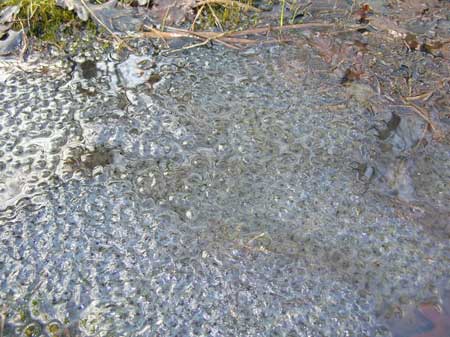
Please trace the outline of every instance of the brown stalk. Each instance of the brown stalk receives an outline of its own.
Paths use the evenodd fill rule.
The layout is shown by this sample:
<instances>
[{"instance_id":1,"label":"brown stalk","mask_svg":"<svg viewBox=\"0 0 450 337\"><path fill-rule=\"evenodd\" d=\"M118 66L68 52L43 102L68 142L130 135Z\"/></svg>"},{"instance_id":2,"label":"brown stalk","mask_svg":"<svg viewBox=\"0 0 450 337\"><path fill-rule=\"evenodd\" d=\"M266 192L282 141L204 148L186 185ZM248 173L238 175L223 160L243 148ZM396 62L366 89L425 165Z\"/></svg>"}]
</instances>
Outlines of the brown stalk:
<instances>
[{"instance_id":1,"label":"brown stalk","mask_svg":"<svg viewBox=\"0 0 450 337\"><path fill-rule=\"evenodd\" d=\"M280 27L274 27L270 26L262 27L240 31L231 31L219 33L206 31L196 32L189 30L180 29L172 27L167 27L167 31L162 31L153 27L145 26L149 31L141 33L141 36L149 38L161 38L166 39L183 38L190 38L204 41L198 43L175 50L176 51L185 50L205 45L209 42L214 41L234 49L240 49L234 44L242 44L247 45L259 43L270 43L281 42L278 40L273 40L261 41L245 38L240 38L240 36L256 35L258 34L274 32L286 30L306 29L313 28L329 28L335 26L331 24L315 23L309 23L305 24L299 24L287 25ZM290 40L282 40L286 42Z\"/></svg>"},{"instance_id":2,"label":"brown stalk","mask_svg":"<svg viewBox=\"0 0 450 337\"><path fill-rule=\"evenodd\" d=\"M194 19L191 26L191 30L194 31L195 29L195 24L200 16L205 6L206 5L202 5L199 10L198 10Z\"/></svg>"},{"instance_id":3,"label":"brown stalk","mask_svg":"<svg viewBox=\"0 0 450 337\"><path fill-rule=\"evenodd\" d=\"M220 29L223 33L223 28L220 21L215 12L212 6L208 3L207 4L207 5L209 9L211 12L211 13L215 20L216 24Z\"/></svg>"}]
</instances>

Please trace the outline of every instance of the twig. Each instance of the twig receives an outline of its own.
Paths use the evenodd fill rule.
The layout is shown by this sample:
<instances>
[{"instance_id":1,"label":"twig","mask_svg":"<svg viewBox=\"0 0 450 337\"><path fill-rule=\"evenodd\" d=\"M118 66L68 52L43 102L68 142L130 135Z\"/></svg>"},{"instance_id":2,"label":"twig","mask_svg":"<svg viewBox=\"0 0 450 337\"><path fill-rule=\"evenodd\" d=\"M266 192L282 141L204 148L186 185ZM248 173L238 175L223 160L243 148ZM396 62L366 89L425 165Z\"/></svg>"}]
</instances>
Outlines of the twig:
<instances>
[{"instance_id":1,"label":"twig","mask_svg":"<svg viewBox=\"0 0 450 337\"><path fill-rule=\"evenodd\" d=\"M427 101L434 93L434 91L430 91L418 95L412 96L404 97L405 100L409 102L412 101L420 100Z\"/></svg>"},{"instance_id":2,"label":"twig","mask_svg":"<svg viewBox=\"0 0 450 337\"><path fill-rule=\"evenodd\" d=\"M191 30L194 31L195 29L195 24L197 20L201 14L205 6L206 5L202 5L196 14L196 15L193 21L191 26Z\"/></svg>"},{"instance_id":3,"label":"twig","mask_svg":"<svg viewBox=\"0 0 450 337\"><path fill-rule=\"evenodd\" d=\"M203 41L202 42L191 45L177 49L166 52L166 54L171 54L177 52L186 50L202 46L207 44L213 40L215 40L221 37L224 33L221 33L214 36L209 37L207 38Z\"/></svg>"},{"instance_id":4,"label":"twig","mask_svg":"<svg viewBox=\"0 0 450 337\"><path fill-rule=\"evenodd\" d=\"M213 32L203 32L201 33L184 30L178 30L174 32L162 32L155 28L145 27L151 31L142 33L139 35L142 36L152 38L163 38L167 39L182 38L189 38L201 40L209 39L211 38L217 42L226 46L233 49L238 49L240 48L231 44L233 43L249 43L250 40L246 39L222 38L217 38L217 34Z\"/></svg>"},{"instance_id":5,"label":"twig","mask_svg":"<svg viewBox=\"0 0 450 337\"><path fill-rule=\"evenodd\" d=\"M281 6L280 23L280 28L283 27L284 23L284 18L285 12L286 2L285 0L281 0Z\"/></svg>"},{"instance_id":6,"label":"twig","mask_svg":"<svg viewBox=\"0 0 450 337\"><path fill-rule=\"evenodd\" d=\"M134 35L134 37L141 37L158 38L162 37L166 39L171 39L178 38L189 37L188 35L183 33L173 32L164 31L164 32L153 27L148 26L144 26L144 28L148 30L148 31L140 33Z\"/></svg>"},{"instance_id":7,"label":"twig","mask_svg":"<svg viewBox=\"0 0 450 337\"><path fill-rule=\"evenodd\" d=\"M247 245L249 245L255 241L267 235L266 234L264 231L263 233L261 233L252 238L248 241L247 240Z\"/></svg>"},{"instance_id":8,"label":"twig","mask_svg":"<svg viewBox=\"0 0 450 337\"><path fill-rule=\"evenodd\" d=\"M28 48L28 38L26 34L25 33L25 29L22 20L19 20L22 30L22 35L24 43L24 44L20 52L20 58L22 62L25 61L25 54Z\"/></svg>"},{"instance_id":9,"label":"twig","mask_svg":"<svg viewBox=\"0 0 450 337\"><path fill-rule=\"evenodd\" d=\"M215 13L214 9L212 7L208 2L207 5L210 11L216 22L216 23L222 32L223 32L223 28L219 19Z\"/></svg>"},{"instance_id":10,"label":"twig","mask_svg":"<svg viewBox=\"0 0 450 337\"><path fill-rule=\"evenodd\" d=\"M177 52L186 50L198 47L205 45L211 41L211 39L207 39L203 41L195 44L183 47L178 49L170 50L165 52L166 55L175 53Z\"/></svg>"},{"instance_id":11,"label":"twig","mask_svg":"<svg viewBox=\"0 0 450 337\"><path fill-rule=\"evenodd\" d=\"M163 41L167 48L169 48L170 47L163 35L162 36L163 31L153 28L149 28L151 29L151 31L155 32L155 33L158 37L159 38Z\"/></svg>"},{"instance_id":12,"label":"twig","mask_svg":"<svg viewBox=\"0 0 450 337\"><path fill-rule=\"evenodd\" d=\"M149 31L140 33L139 36L150 38L162 38L166 39L183 38L190 38L203 40L207 40L207 42L203 41L191 46L178 49L175 51L185 50L204 45L211 41L215 41L233 49L240 49L233 44L242 44L271 43L278 42L275 40L262 41L243 38L239 38L239 36L257 35L263 33L269 33L275 31L300 29L319 28L329 28L335 26L331 24L315 23L308 23L306 24L302 24L286 25L282 27L274 27L270 26L262 27L240 31L229 31L220 33L203 31L198 32L170 27L166 27L166 31L162 31L153 27L145 26L143 27ZM284 39L279 41L289 41L289 39Z\"/></svg>"},{"instance_id":13,"label":"twig","mask_svg":"<svg viewBox=\"0 0 450 337\"><path fill-rule=\"evenodd\" d=\"M167 17L168 17L171 7L168 7L163 18L161 26L161 31L164 31L165 29Z\"/></svg>"},{"instance_id":14,"label":"twig","mask_svg":"<svg viewBox=\"0 0 450 337\"><path fill-rule=\"evenodd\" d=\"M280 30L294 30L298 29L319 28L330 28L335 26L333 24L315 23L304 23L306 24L301 24L285 25L281 27L276 27L270 26L262 27L251 29L240 31L231 32L228 36L251 35L263 33Z\"/></svg>"}]
</instances>

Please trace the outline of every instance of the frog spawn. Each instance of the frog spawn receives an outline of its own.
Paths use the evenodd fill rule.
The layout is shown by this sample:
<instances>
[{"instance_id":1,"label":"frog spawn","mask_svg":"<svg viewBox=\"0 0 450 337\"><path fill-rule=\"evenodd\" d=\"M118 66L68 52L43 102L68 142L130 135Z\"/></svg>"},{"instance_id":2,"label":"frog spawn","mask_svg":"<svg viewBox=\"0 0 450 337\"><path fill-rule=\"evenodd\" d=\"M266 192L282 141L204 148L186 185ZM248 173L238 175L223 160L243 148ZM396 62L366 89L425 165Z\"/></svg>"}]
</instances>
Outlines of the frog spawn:
<instances>
[{"instance_id":1,"label":"frog spawn","mask_svg":"<svg viewBox=\"0 0 450 337\"><path fill-rule=\"evenodd\" d=\"M36 207L16 205L7 226L2 227L2 281L12 293L0 292L1 299L9 305L11 316L19 310L18 302L32 303L30 287L40 303L32 317L40 322L59 320L75 334L105 336L112 332L127 335L288 335L390 335L378 319L389 313L396 303L435 296L438 281L446 278L445 247L396 215L395 209L371 190L364 195L355 192L360 186L349 164L362 145L379 150L378 138L369 131L373 123L353 117L366 113L361 106L339 108L340 93L327 92L322 96L313 95L324 78L302 78L304 64L294 61L307 52L292 47L270 47L262 53L244 58L230 51L198 49L187 56L163 59L157 63L163 78L151 89L145 84L121 89L117 75L104 60L96 60L96 77L67 79L66 88L76 88L75 81L92 88L93 95L67 90L60 93L71 98L71 118L66 126L70 131L65 142L54 150L59 159L54 172L60 182L39 189L40 197L32 199ZM390 193L398 189L405 198L418 195L397 185L392 162L406 148L393 144L384 160L373 161L382 178L372 185ZM384 140L394 140L405 119L401 121ZM5 335L11 335L17 323L6 321ZM283 75L294 72L298 75L289 86ZM129 104L119 106L118 94L126 96ZM412 169L407 164L401 173ZM425 263L431 257L436 263Z\"/></svg>"}]
</instances>

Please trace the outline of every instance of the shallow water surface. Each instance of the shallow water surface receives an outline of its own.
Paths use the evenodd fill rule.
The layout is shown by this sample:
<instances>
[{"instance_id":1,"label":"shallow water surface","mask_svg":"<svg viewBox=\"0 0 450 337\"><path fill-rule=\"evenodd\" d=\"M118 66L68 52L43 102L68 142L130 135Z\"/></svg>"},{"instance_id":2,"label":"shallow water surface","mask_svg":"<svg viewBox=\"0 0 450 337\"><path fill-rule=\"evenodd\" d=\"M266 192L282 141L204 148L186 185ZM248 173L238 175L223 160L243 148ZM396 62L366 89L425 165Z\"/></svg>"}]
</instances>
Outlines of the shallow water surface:
<instances>
[{"instance_id":1,"label":"shallow water surface","mask_svg":"<svg viewBox=\"0 0 450 337\"><path fill-rule=\"evenodd\" d=\"M0 89L0 302L3 306L4 336L26 335L121 336L396 336L405 331L389 323L400 312L428 300L441 301L449 286L448 230L444 215L448 208L449 147L442 142L418 157L402 157L417 144L417 130L423 131L424 121L410 114L394 122L391 112L367 83L342 84L341 74L332 72L316 51L302 44L263 47L242 53L230 50L197 48L175 56L147 55L143 56L87 53L71 61L52 64L46 69L7 68ZM376 113L366 105L366 97L381 110ZM445 219L439 229L434 224L438 213Z\"/></svg>"}]
</instances>

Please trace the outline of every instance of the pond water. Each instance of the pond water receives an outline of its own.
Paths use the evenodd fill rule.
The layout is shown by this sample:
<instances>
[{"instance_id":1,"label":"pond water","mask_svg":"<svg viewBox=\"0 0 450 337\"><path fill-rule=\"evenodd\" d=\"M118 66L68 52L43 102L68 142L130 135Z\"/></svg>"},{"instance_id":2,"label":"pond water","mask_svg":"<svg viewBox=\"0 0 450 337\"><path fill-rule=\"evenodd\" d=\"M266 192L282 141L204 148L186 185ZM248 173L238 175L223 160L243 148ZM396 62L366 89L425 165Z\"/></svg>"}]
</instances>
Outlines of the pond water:
<instances>
[{"instance_id":1,"label":"pond water","mask_svg":"<svg viewBox=\"0 0 450 337\"><path fill-rule=\"evenodd\" d=\"M32 66L3 64L0 88L0 292L3 336L412 336L428 329L425 321L406 331L400 318L429 300L449 312L449 216L450 145L422 135L428 124L417 115L382 98L371 81L342 82L343 71L334 71L315 49L302 42L267 46L239 51L215 48L199 48L164 56L149 48L141 54L95 52L88 50L71 59L53 57L51 62L39 61Z\"/></svg>"}]
</instances>

